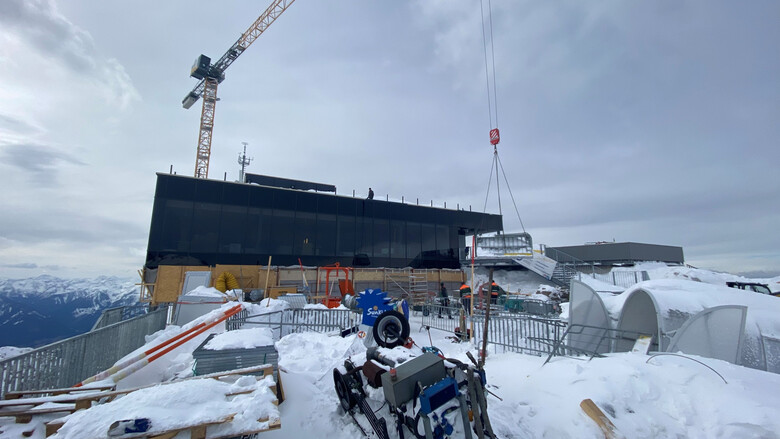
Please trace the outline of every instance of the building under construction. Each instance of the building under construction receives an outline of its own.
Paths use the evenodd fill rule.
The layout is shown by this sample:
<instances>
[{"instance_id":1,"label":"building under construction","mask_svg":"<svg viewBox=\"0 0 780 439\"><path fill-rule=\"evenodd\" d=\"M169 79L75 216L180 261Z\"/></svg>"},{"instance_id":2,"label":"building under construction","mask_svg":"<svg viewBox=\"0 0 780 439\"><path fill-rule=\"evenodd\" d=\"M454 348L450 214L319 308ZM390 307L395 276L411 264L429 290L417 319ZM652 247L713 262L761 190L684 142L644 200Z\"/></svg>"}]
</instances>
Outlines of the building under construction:
<instances>
[{"instance_id":1,"label":"building under construction","mask_svg":"<svg viewBox=\"0 0 780 439\"><path fill-rule=\"evenodd\" d=\"M361 268L370 271L410 268L406 271L453 269L460 273L460 261L466 254L466 235L501 231L503 218L498 215L380 200L373 200L337 195L334 186L248 174L247 180L260 183L230 182L158 173L147 252L144 281L151 284L165 281L157 272L162 266L175 270L175 293L182 293L185 273L173 267L212 267L223 266L244 267L231 274L236 277L246 277L244 272L259 273L259 266L291 267L313 267L335 266ZM462 279L458 276L426 275L426 280L458 282ZM388 286L384 275L375 279L371 287ZM167 300L152 299L153 302L166 302L176 298L166 293ZM277 275L270 286L279 286L281 278ZM262 282L258 279L254 286L262 288L268 280Z\"/></svg>"}]
</instances>

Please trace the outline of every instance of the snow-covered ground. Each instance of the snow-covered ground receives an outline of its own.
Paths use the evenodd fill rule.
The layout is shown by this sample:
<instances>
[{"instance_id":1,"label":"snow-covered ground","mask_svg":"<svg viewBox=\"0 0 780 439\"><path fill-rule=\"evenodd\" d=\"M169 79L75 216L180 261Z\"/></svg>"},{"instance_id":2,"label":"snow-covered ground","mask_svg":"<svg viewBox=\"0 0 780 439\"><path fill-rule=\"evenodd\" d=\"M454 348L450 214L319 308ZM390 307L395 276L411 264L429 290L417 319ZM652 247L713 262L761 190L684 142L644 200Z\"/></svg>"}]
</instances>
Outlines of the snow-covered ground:
<instances>
[{"instance_id":1,"label":"snow-covered ground","mask_svg":"<svg viewBox=\"0 0 780 439\"><path fill-rule=\"evenodd\" d=\"M591 399L607 414L621 435L628 438L780 438L780 418L776 414L780 401L780 375L756 370L702 357L624 353L589 360L577 358L556 357L544 365L546 358L498 351L491 346L485 367L489 390L496 395L488 398L490 419L498 438L604 438L598 426L579 408L583 399ZM349 358L357 365L365 361L365 346L354 335L344 338L335 334L300 333L289 335L276 342L286 400L278 408L282 429L261 433L262 438L326 438L343 439L361 437L362 433L349 417L340 411L332 379L332 370ZM224 331L214 329L190 341L119 383L120 389L191 376L193 363L191 352L211 333ZM418 316L411 316L411 335L417 344L410 353L419 355L421 346L435 345L448 357L467 362L466 351L476 352L470 343L456 343L447 338L448 333L434 329L424 330ZM159 397L163 402L186 398L187 404L167 404L166 419L192 419L193 414L202 413L199 400L187 398L187 392L202 392L189 383L192 387L172 400L164 392L124 398L123 412L133 411L127 405L154 405ZM722 285L730 275L686 268L653 266L645 268L653 279L687 279ZM270 342L268 331L252 328L232 332L214 340L217 348L259 345ZM393 424L380 390L368 391L368 401L371 407ZM183 328L170 327L148 338L148 344L135 352L145 351ZM4 423L0 438L15 438L31 427ZM255 308L251 313L284 309L288 304L272 300L271 306ZM503 286L510 291L525 281L513 282L510 274L501 273ZM82 438L74 426L62 431L56 438ZM72 417L80 423L86 421L97 407ZM122 414L109 411L99 417L105 423ZM776 290L780 278L758 280ZM203 393L231 391L210 385ZM404 355L400 347L386 353L392 356ZM42 428L37 428L31 437L44 438ZM367 421L358 414L364 429L370 430ZM233 386L255 386L247 381Z\"/></svg>"},{"instance_id":2,"label":"snow-covered ground","mask_svg":"<svg viewBox=\"0 0 780 439\"><path fill-rule=\"evenodd\" d=\"M513 353L501 353L491 349L486 364L488 387L496 396L489 396L490 419L499 438L602 438L603 434L596 425L580 408L580 401L590 398L607 413L621 434L631 438L690 437L697 438L779 438L780 420L775 413L780 404L780 376L702 357L652 356L627 353L589 360L557 357L545 365L544 358ZM332 379L332 370L349 357L358 365L365 360L365 346L354 336L343 338L335 334L300 333L288 335L277 342L286 400L279 407L282 429L263 433L262 438L357 438L363 434L340 410ZM195 383L186 388L143 394L73 415L74 422L90 424L99 419L106 423L150 405L154 407L166 401L165 420L188 420L204 410L203 401L187 393L219 394L232 389L208 384L201 390ZM119 383L121 388L137 386L190 375L192 368L191 352L208 334L204 334ZM473 349L469 343L455 343L446 338L447 333L433 329L429 332L422 328L417 316L412 316L412 336L418 346L435 345L448 357L467 361L466 352ZM235 338L240 334L267 344L267 333L255 328L237 331L222 338L223 346L235 346ZM369 404L390 422L391 418L383 402L382 391L370 391ZM177 331L176 327L170 327L153 337L144 349L150 348ZM63 430L56 438L81 438L83 430L72 426ZM0 438L19 437L22 426L5 425ZM121 407L110 411L109 406L125 400ZM400 346L387 353L399 357ZM33 437L44 438L40 429L36 429ZM233 386L251 386L255 384L243 382ZM366 421L358 416L366 429L370 429ZM413 353L420 353L420 347L413 347Z\"/></svg>"}]
</instances>

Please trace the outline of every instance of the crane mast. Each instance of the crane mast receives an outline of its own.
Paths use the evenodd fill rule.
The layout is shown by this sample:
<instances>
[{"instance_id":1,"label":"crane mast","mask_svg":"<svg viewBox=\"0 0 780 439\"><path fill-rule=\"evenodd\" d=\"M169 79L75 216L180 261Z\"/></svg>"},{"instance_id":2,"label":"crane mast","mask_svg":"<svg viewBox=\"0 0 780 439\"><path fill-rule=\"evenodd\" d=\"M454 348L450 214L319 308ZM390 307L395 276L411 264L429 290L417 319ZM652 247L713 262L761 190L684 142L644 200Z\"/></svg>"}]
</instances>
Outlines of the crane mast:
<instances>
[{"instance_id":1,"label":"crane mast","mask_svg":"<svg viewBox=\"0 0 780 439\"><path fill-rule=\"evenodd\" d=\"M210 58L204 55L200 55L191 69L191 76L199 80L198 84L186 95L182 102L183 108L188 109L202 96L203 100L194 177L199 178L207 178L210 159L218 85L225 79L224 73L227 68L296 0L274 0L271 4L226 52L213 65Z\"/></svg>"}]
</instances>

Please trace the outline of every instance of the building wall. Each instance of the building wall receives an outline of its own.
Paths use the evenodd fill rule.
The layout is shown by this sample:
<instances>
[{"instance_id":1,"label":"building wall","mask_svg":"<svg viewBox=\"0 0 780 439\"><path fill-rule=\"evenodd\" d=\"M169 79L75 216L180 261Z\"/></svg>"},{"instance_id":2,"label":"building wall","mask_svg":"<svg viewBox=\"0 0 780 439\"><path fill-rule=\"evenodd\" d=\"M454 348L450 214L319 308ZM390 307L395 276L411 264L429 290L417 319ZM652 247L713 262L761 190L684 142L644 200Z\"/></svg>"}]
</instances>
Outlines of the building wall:
<instances>
[{"instance_id":1,"label":"building wall","mask_svg":"<svg viewBox=\"0 0 780 439\"><path fill-rule=\"evenodd\" d=\"M608 243L589 245L558 247L550 247L546 249L545 256L564 262L571 262L565 259L567 254L581 261L606 264L621 263L628 263L644 261L656 261L680 264L684 264L683 247L629 242L624 243ZM566 254L564 255L557 255L557 251Z\"/></svg>"},{"instance_id":2,"label":"building wall","mask_svg":"<svg viewBox=\"0 0 780 439\"><path fill-rule=\"evenodd\" d=\"M274 266L298 265L299 261L308 266L322 266L337 263L347 266L436 268L459 268L459 257L465 247L464 236L475 231L488 232L501 230L501 216L375 200L364 200L351 197L163 174L159 174L151 223L146 266L152 268L162 265L266 265L270 255Z\"/></svg>"}]
</instances>

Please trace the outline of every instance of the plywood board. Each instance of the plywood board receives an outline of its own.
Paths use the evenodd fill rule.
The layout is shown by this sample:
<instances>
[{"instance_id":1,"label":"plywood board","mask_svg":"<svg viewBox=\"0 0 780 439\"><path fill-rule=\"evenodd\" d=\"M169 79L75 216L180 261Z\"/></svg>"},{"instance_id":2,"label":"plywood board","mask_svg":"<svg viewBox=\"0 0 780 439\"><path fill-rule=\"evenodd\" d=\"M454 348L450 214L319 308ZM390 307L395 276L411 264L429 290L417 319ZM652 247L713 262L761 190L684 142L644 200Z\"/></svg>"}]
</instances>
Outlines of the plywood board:
<instances>
[{"instance_id":1,"label":"plywood board","mask_svg":"<svg viewBox=\"0 0 780 439\"><path fill-rule=\"evenodd\" d=\"M169 266L159 265L156 284L154 291L153 303L169 303L176 302L180 293L183 274L183 267L179 266Z\"/></svg>"}]
</instances>

